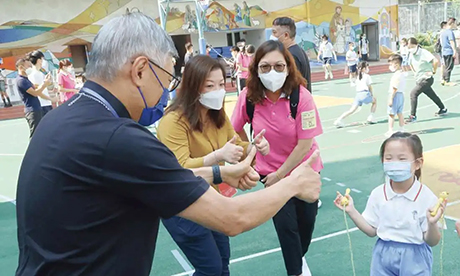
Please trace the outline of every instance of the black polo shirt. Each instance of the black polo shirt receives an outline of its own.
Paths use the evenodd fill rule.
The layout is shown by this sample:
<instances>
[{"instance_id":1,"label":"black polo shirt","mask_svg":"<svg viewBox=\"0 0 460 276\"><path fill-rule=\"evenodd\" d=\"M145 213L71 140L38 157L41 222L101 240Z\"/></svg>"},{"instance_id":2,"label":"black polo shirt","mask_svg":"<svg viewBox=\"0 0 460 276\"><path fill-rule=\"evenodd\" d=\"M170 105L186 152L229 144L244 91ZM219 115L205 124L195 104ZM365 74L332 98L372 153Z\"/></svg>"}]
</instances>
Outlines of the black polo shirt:
<instances>
[{"instance_id":1,"label":"black polo shirt","mask_svg":"<svg viewBox=\"0 0 460 276\"><path fill-rule=\"evenodd\" d=\"M307 80L307 89L308 89L310 93L312 93L311 78L311 72L310 65L308 57L305 52L299 45L295 44L294 45L288 48L289 52L291 53L294 58L296 65L297 68L300 72L303 77Z\"/></svg>"},{"instance_id":2,"label":"black polo shirt","mask_svg":"<svg viewBox=\"0 0 460 276\"><path fill-rule=\"evenodd\" d=\"M113 106L120 118L116 117L99 102L81 94L76 95L66 103L44 117L29 145L20 170L17 192L18 239L20 252L17 275L148 275L151 269L159 225L159 217L168 218L181 212L203 195L210 186L203 179L195 177L191 171L182 168L171 151L154 137L147 129L132 120L123 104L100 85L89 81L85 86L99 93Z\"/></svg>"}]
</instances>

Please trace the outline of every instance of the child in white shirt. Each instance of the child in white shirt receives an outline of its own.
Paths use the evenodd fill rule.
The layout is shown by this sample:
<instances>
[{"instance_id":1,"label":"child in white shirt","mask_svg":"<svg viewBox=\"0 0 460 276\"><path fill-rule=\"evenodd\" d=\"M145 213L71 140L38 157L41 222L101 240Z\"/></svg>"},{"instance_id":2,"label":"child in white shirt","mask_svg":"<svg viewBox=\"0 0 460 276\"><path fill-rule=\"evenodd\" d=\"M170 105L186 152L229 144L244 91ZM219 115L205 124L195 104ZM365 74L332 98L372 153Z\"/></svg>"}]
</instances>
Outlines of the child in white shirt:
<instances>
[{"instance_id":1,"label":"child in white shirt","mask_svg":"<svg viewBox=\"0 0 460 276\"><path fill-rule=\"evenodd\" d=\"M371 109L371 113L367 119L367 122L373 124L375 123L374 118L374 114L376 110L377 103L376 99L373 95L372 86L372 80L369 74L369 64L365 61L359 62L358 71L358 77L355 83L357 93L353 103L349 111L342 114L334 123L335 126L340 127L344 126L342 120L356 112L357 109L364 104L368 104L372 103Z\"/></svg>"},{"instance_id":2,"label":"child in white shirt","mask_svg":"<svg viewBox=\"0 0 460 276\"><path fill-rule=\"evenodd\" d=\"M393 54L388 60L390 64L389 68L393 75L390 82L388 103L389 125L389 129L385 136L390 137L394 133L393 128L396 115L399 120L399 124L400 130L398 131L404 132L404 120L403 116L404 98L404 92L406 85L406 77L401 67L403 59L399 54Z\"/></svg>"},{"instance_id":3,"label":"child in white shirt","mask_svg":"<svg viewBox=\"0 0 460 276\"><path fill-rule=\"evenodd\" d=\"M349 49L346 54L346 57L347 65L349 68L349 75L351 87L352 86L356 85L355 84L357 70L358 56L356 52L354 50L354 44L353 42L349 42Z\"/></svg>"},{"instance_id":4,"label":"child in white shirt","mask_svg":"<svg viewBox=\"0 0 460 276\"><path fill-rule=\"evenodd\" d=\"M419 182L423 160L423 150L420 138L414 134L397 132L383 142L380 151L380 157L383 164L383 169L386 176L386 183L379 186L372 191L365 209L361 215L355 208L352 197L347 194L348 205L343 206L342 201L343 196L338 192L334 204L340 209L344 209L359 229L370 237L379 237L373 250L370 276L388 276L393 275L414 276L432 276L433 255L431 248L437 245L442 237L439 228L446 226L439 222L446 207L446 201L443 202L437 210L433 212L438 200L436 195L426 186Z\"/></svg>"}]
</instances>

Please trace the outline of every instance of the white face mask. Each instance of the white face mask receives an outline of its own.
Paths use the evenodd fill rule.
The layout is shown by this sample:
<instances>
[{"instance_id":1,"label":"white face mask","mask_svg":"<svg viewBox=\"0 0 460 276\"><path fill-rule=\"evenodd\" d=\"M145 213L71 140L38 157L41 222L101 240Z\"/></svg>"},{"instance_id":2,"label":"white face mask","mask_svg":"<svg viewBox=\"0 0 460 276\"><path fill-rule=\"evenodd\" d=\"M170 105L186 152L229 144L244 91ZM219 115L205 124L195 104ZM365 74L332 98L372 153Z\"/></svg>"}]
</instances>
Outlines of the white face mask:
<instances>
[{"instance_id":1,"label":"white face mask","mask_svg":"<svg viewBox=\"0 0 460 276\"><path fill-rule=\"evenodd\" d=\"M217 90L201 94L199 101L205 107L209 109L216 110L221 110L223 106L224 96L225 98L226 90L224 89L219 89L221 90Z\"/></svg>"},{"instance_id":2,"label":"white face mask","mask_svg":"<svg viewBox=\"0 0 460 276\"><path fill-rule=\"evenodd\" d=\"M396 70L397 69L393 66L395 65L389 65L389 69L391 72L395 72Z\"/></svg>"},{"instance_id":3,"label":"white face mask","mask_svg":"<svg viewBox=\"0 0 460 276\"><path fill-rule=\"evenodd\" d=\"M412 48L408 49L409 52L413 54L415 54L417 51L417 46L416 48Z\"/></svg>"},{"instance_id":4,"label":"white face mask","mask_svg":"<svg viewBox=\"0 0 460 276\"><path fill-rule=\"evenodd\" d=\"M31 75L33 71L33 68L27 68L26 70L26 74L29 75Z\"/></svg>"},{"instance_id":5,"label":"white face mask","mask_svg":"<svg viewBox=\"0 0 460 276\"><path fill-rule=\"evenodd\" d=\"M363 71L367 74L369 74L370 70L369 67L367 68Z\"/></svg>"},{"instance_id":6,"label":"white face mask","mask_svg":"<svg viewBox=\"0 0 460 276\"><path fill-rule=\"evenodd\" d=\"M287 73L283 72L279 73L272 69L270 72L262 74L263 73L259 73L259 77L262 83L268 91L275 92L282 88L284 84L287 77Z\"/></svg>"},{"instance_id":7,"label":"white face mask","mask_svg":"<svg viewBox=\"0 0 460 276\"><path fill-rule=\"evenodd\" d=\"M269 39L271 40L278 41L278 38L276 37L272 34Z\"/></svg>"}]
</instances>

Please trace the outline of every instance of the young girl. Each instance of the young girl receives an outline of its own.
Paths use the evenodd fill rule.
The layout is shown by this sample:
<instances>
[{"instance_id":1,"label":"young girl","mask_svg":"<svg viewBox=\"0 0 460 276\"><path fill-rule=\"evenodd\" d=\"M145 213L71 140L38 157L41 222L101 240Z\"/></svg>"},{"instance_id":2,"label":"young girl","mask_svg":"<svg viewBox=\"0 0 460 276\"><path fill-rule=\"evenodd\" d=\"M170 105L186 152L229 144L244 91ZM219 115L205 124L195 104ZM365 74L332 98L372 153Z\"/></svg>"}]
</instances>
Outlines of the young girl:
<instances>
[{"instance_id":1,"label":"young girl","mask_svg":"<svg viewBox=\"0 0 460 276\"><path fill-rule=\"evenodd\" d=\"M356 87L357 94L353 103L350 110L342 114L334 123L335 126L340 127L344 126L342 120L351 115L362 105L372 103L371 109L371 113L367 119L367 123L375 123L374 118L374 114L376 110L376 99L373 95L372 86L372 80L369 74L369 64L365 61L359 62L358 71L358 77L355 83Z\"/></svg>"},{"instance_id":2,"label":"young girl","mask_svg":"<svg viewBox=\"0 0 460 276\"><path fill-rule=\"evenodd\" d=\"M405 72L411 70L409 69L408 68L409 65L408 60L409 56L408 45L407 47L408 42L406 38L403 38L401 41L401 46L399 52L402 57L403 61L402 62L402 70Z\"/></svg>"},{"instance_id":3,"label":"young girl","mask_svg":"<svg viewBox=\"0 0 460 276\"><path fill-rule=\"evenodd\" d=\"M403 59L399 54L393 54L388 60L390 64L389 67L390 71L393 72L393 76L391 78L389 90L388 107L389 121L389 129L385 136L390 137L394 132L394 126L395 118L398 117L399 121L399 131L403 133L405 124L403 115L404 99L404 93L406 85L406 77L402 70L401 64L402 66Z\"/></svg>"},{"instance_id":4,"label":"young girl","mask_svg":"<svg viewBox=\"0 0 460 276\"><path fill-rule=\"evenodd\" d=\"M418 136L399 132L394 134L383 143L380 150L380 155L386 177L386 183L379 186L372 191L362 215L355 209L352 198L347 194L349 203L344 209L360 230L370 237L379 236L373 251L370 276L402 275L407 276L415 275L424 276L432 275L432 265L433 259L431 247L436 246L439 242L441 237L438 222L444 212L446 201L441 205L435 216L431 216L432 207L437 203L437 197L429 188L419 182L423 160L423 150L421 141ZM341 203L343 196L338 192L334 203L337 207L343 210Z\"/></svg>"},{"instance_id":5,"label":"young girl","mask_svg":"<svg viewBox=\"0 0 460 276\"><path fill-rule=\"evenodd\" d=\"M354 50L354 44L353 42L349 42L348 46L349 48L347 54L346 52L346 57L347 65L349 70L349 74L350 82L351 86L355 86L356 75L357 71L358 56L357 54Z\"/></svg>"}]
</instances>

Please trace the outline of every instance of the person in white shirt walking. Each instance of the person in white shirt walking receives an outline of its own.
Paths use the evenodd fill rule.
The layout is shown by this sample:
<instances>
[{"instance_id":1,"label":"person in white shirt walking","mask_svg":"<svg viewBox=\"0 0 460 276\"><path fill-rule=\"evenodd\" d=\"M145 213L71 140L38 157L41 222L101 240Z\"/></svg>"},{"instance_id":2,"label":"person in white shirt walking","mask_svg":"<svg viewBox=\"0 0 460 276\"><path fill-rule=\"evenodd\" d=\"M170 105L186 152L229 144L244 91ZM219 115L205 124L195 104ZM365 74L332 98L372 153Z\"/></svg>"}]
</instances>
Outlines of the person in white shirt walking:
<instances>
[{"instance_id":1,"label":"person in white shirt walking","mask_svg":"<svg viewBox=\"0 0 460 276\"><path fill-rule=\"evenodd\" d=\"M33 51L27 55L26 59L30 61L33 65L31 73L28 76L29 80L33 83L36 88L43 84L47 73L44 67L44 54L40 51ZM53 109L52 101L44 98L39 97L40 104L42 109L42 116L44 116ZM45 88L42 92L44 96L51 98L49 94L48 88ZM57 98L56 101L57 103Z\"/></svg>"},{"instance_id":2,"label":"person in white shirt walking","mask_svg":"<svg viewBox=\"0 0 460 276\"><path fill-rule=\"evenodd\" d=\"M373 95L372 84L372 80L369 74L369 64L365 61L359 62L358 71L358 77L356 81L356 89L357 93L353 103L350 110L345 112L334 122L334 125L338 127L344 127L342 120L356 112L356 110L364 104L368 104L372 103L371 109L371 113L367 119L367 123L374 124L374 114L376 110L377 103L376 99Z\"/></svg>"},{"instance_id":3,"label":"person in white shirt walking","mask_svg":"<svg viewBox=\"0 0 460 276\"><path fill-rule=\"evenodd\" d=\"M354 44L353 42L349 42L349 49L346 54L346 57L347 65L349 68L349 75L351 87L355 85L357 70L358 56L356 52L354 50Z\"/></svg>"},{"instance_id":4,"label":"person in white shirt walking","mask_svg":"<svg viewBox=\"0 0 460 276\"><path fill-rule=\"evenodd\" d=\"M0 95L4 104L4 106L5 108L10 107L12 107L11 101L7 93L6 92L6 77L2 74L3 69L0 69Z\"/></svg>"},{"instance_id":5,"label":"person in white shirt walking","mask_svg":"<svg viewBox=\"0 0 460 276\"><path fill-rule=\"evenodd\" d=\"M402 58L402 64L401 68L404 72L410 70L410 68L408 68L409 64L408 63L409 54L408 45L407 47L408 42L406 38L403 38L401 41L401 46L399 52Z\"/></svg>"},{"instance_id":6,"label":"person in white shirt walking","mask_svg":"<svg viewBox=\"0 0 460 276\"><path fill-rule=\"evenodd\" d=\"M404 99L404 92L406 85L406 76L401 67L403 60L402 56L395 54L388 59L390 64L389 68L391 72L394 72L390 82L389 93L388 105L389 123L389 129L385 136L389 137L394 133L393 129L396 115L398 117L400 130L398 131L404 132L404 126L405 124L403 115Z\"/></svg>"},{"instance_id":7,"label":"person in white shirt walking","mask_svg":"<svg viewBox=\"0 0 460 276\"><path fill-rule=\"evenodd\" d=\"M332 69L331 65L332 59L333 57L337 62L337 57L332 44L328 41L328 37L327 35L323 35L322 37L322 41L319 48L318 57L318 61L321 61L320 57L322 56L323 67L325 72L325 79L327 80L328 78L333 79Z\"/></svg>"}]
</instances>

